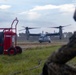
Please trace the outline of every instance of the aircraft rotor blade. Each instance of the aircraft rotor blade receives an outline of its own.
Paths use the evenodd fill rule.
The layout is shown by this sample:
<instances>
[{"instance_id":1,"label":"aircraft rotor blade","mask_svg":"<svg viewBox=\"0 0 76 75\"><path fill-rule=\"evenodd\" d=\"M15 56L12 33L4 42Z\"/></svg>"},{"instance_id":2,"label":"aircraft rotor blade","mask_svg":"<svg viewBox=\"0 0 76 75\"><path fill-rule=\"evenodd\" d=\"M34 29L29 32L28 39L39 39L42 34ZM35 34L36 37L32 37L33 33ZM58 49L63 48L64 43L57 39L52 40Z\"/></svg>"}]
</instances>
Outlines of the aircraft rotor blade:
<instances>
[{"instance_id":1,"label":"aircraft rotor blade","mask_svg":"<svg viewBox=\"0 0 76 75\"><path fill-rule=\"evenodd\" d=\"M62 27L66 27L72 25L70 24L66 25L62 26Z\"/></svg>"},{"instance_id":2,"label":"aircraft rotor blade","mask_svg":"<svg viewBox=\"0 0 76 75\"><path fill-rule=\"evenodd\" d=\"M23 28L28 29L37 29L39 27L28 27L22 26Z\"/></svg>"},{"instance_id":3,"label":"aircraft rotor blade","mask_svg":"<svg viewBox=\"0 0 76 75\"><path fill-rule=\"evenodd\" d=\"M24 29L20 29L22 30L18 30L21 31L26 30Z\"/></svg>"},{"instance_id":4,"label":"aircraft rotor blade","mask_svg":"<svg viewBox=\"0 0 76 75\"><path fill-rule=\"evenodd\" d=\"M30 29L36 29L38 28L32 27L27 28Z\"/></svg>"},{"instance_id":5,"label":"aircraft rotor blade","mask_svg":"<svg viewBox=\"0 0 76 75\"><path fill-rule=\"evenodd\" d=\"M52 28L60 28L58 27L49 27Z\"/></svg>"},{"instance_id":6,"label":"aircraft rotor blade","mask_svg":"<svg viewBox=\"0 0 76 75\"><path fill-rule=\"evenodd\" d=\"M70 24L68 25L61 26L53 27L48 27L51 28L58 28L63 27L61 28L66 27L72 25Z\"/></svg>"},{"instance_id":7,"label":"aircraft rotor blade","mask_svg":"<svg viewBox=\"0 0 76 75\"><path fill-rule=\"evenodd\" d=\"M27 27L23 26L21 27L25 28Z\"/></svg>"}]
</instances>

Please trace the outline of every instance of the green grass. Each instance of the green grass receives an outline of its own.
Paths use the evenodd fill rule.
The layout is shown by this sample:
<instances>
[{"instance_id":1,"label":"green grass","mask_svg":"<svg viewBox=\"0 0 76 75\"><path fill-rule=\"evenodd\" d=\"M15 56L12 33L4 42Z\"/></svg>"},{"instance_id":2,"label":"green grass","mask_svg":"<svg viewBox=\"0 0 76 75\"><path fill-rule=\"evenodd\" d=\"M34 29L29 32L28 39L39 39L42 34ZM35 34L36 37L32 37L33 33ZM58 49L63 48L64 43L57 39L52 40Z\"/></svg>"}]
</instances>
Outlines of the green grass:
<instances>
[{"instance_id":1,"label":"green grass","mask_svg":"<svg viewBox=\"0 0 76 75\"><path fill-rule=\"evenodd\" d=\"M46 60L51 53L59 48L61 46L50 46L50 47L36 48L28 50L24 50L22 54L16 55L14 56L0 55L0 75L39 75L41 73L43 65ZM76 61L74 58L72 62L71 60L70 63L75 62L76 62ZM38 66L39 62L40 61L41 61L41 65L39 66ZM35 68L37 65L38 67L39 68Z\"/></svg>"}]
</instances>

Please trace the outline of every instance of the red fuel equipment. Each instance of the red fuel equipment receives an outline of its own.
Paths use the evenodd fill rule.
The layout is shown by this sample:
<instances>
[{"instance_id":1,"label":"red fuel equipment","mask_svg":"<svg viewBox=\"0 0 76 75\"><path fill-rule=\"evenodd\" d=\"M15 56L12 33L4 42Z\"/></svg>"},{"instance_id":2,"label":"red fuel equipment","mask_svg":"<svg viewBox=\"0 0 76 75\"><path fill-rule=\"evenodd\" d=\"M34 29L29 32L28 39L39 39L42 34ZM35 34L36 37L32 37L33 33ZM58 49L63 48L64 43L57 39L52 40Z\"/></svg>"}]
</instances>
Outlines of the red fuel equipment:
<instances>
[{"instance_id":1,"label":"red fuel equipment","mask_svg":"<svg viewBox=\"0 0 76 75\"><path fill-rule=\"evenodd\" d=\"M0 33L0 54L6 54L11 55L15 55L19 53L19 54L22 53L22 48L18 46L17 45L17 26L18 22L19 22L17 18L14 20L13 21L10 28L0 28L0 30L4 30L1 32ZM15 26L13 27L14 22L16 22Z\"/></svg>"}]
</instances>

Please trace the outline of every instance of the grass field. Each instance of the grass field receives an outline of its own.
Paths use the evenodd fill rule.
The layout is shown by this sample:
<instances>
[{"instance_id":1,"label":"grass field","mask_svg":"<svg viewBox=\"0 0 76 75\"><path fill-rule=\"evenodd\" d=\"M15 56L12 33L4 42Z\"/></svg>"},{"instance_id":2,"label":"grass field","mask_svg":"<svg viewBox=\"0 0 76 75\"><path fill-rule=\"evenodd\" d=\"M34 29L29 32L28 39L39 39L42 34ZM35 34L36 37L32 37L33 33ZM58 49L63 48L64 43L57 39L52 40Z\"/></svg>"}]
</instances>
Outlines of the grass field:
<instances>
[{"instance_id":1,"label":"grass field","mask_svg":"<svg viewBox=\"0 0 76 75\"><path fill-rule=\"evenodd\" d=\"M57 50L60 46L48 46L50 47L36 48L35 48L27 50L23 50L23 53L18 55L13 56L1 55L0 56L0 75L39 75L41 73L43 65L47 58L53 51ZM75 64L76 62L76 58L73 59L73 60L68 63L72 64ZM38 64L41 63L40 65Z\"/></svg>"}]
</instances>

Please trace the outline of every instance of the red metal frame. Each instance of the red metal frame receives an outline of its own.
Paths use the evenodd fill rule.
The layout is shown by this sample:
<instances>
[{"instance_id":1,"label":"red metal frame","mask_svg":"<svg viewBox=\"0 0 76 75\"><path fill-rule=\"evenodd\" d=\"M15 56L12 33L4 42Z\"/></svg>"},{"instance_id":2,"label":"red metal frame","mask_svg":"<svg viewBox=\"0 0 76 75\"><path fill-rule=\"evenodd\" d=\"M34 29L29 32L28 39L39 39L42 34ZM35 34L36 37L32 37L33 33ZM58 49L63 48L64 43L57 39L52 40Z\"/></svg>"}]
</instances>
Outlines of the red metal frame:
<instances>
[{"instance_id":1,"label":"red metal frame","mask_svg":"<svg viewBox=\"0 0 76 75\"><path fill-rule=\"evenodd\" d=\"M4 33L4 37L5 35L10 35L11 37L10 37L11 39L10 39L10 41L7 42L10 43L10 41L12 42L11 38L12 39L13 35L15 35L15 47L17 45L17 25L19 21L17 18L14 20L13 21L10 28L0 28L0 30L3 30L3 33ZM5 44L2 46L5 47L5 45L7 46L7 44L5 43L5 41L4 41ZM14 26L14 24L16 20L16 23L15 26ZM14 27L13 26L14 26ZM6 48L7 48L7 47ZM5 50L5 49L4 49ZM6 53L6 52L5 53Z\"/></svg>"},{"instance_id":2,"label":"red metal frame","mask_svg":"<svg viewBox=\"0 0 76 75\"><path fill-rule=\"evenodd\" d=\"M17 33L17 25L19 21L17 18L14 20L13 21L11 25L11 29L13 29L13 25L16 20L17 21L15 25L15 29L14 27L16 35ZM17 34L15 37L15 47L17 44Z\"/></svg>"}]
</instances>

